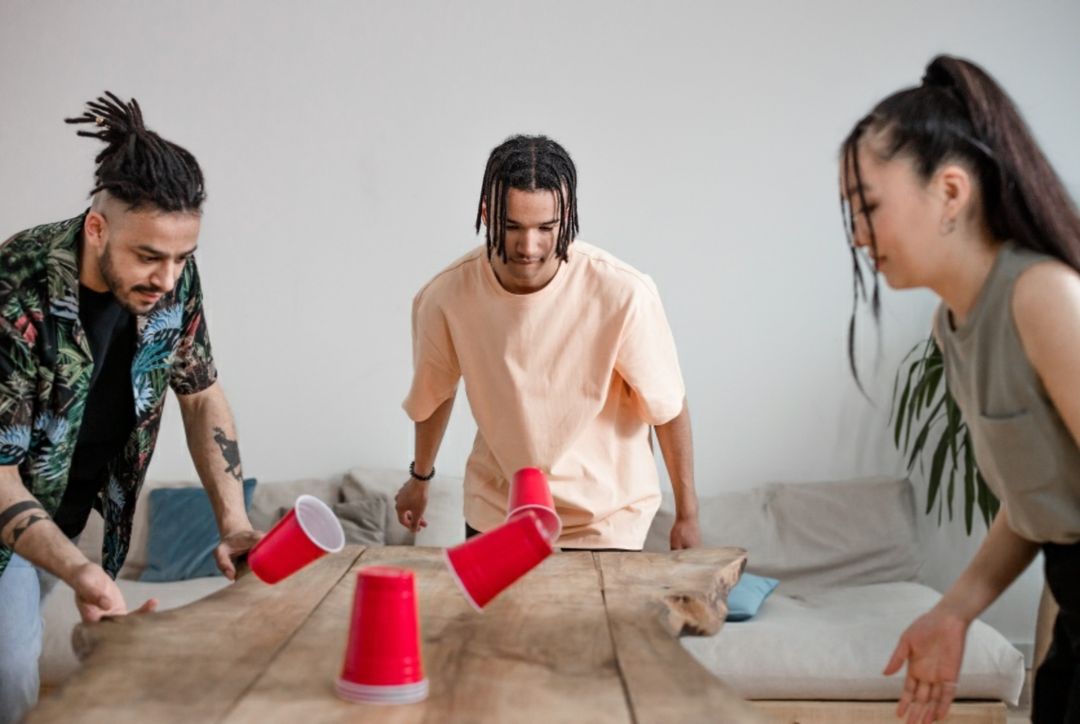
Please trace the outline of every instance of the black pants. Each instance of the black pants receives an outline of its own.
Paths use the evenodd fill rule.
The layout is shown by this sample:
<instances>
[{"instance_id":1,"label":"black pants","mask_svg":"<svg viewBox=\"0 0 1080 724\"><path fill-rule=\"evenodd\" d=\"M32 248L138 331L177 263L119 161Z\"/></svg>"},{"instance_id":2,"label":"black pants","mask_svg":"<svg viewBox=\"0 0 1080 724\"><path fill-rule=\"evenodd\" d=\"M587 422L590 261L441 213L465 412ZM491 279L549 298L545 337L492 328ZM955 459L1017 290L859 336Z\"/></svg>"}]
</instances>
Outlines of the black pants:
<instances>
[{"instance_id":1,"label":"black pants","mask_svg":"<svg viewBox=\"0 0 1080 724\"><path fill-rule=\"evenodd\" d=\"M1080 724L1080 544L1063 545L1047 543L1043 545L1046 581L1060 608L1054 627L1052 642L1045 659L1035 675L1032 711L1032 724Z\"/></svg>"},{"instance_id":2,"label":"black pants","mask_svg":"<svg viewBox=\"0 0 1080 724\"><path fill-rule=\"evenodd\" d=\"M562 547L558 549L565 552L570 551L610 552L623 552L632 551L636 549L621 549L615 548L593 549L579 549ZM480 531L473 528L467 523L465 525L465 534L467 539L480 535Z\"/></svg>"}]
</instances>

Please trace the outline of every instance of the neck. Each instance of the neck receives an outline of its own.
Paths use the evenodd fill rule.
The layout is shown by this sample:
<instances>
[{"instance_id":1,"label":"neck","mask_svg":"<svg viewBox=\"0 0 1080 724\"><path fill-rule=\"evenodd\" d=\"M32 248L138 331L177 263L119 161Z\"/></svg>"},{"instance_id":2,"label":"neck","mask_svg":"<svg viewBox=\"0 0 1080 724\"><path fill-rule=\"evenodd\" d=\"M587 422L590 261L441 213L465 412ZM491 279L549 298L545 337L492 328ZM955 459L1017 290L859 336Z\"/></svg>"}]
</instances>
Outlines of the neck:
<instances>
[{"instance_id":1,"label":"neck","mask_svg":"<svg viewBox=\"0 0 1080 724\"><path fill-rule=\"evenodd\" d=\"M491 260L491 266L497 280L506 291L512 294L524 295L537 292L543 289L554 279L562 265L561 259L556 263L550 271L527 285L517 283L500 269L501 265L496 258Z\"/></svg>"},{"instance_id":2,"label":"neck","mask_svg":"<svg viewBox=\"0 0 1080 724\"><path fill-rule=\"evenodd\" d=\"M952 246L936 277L927 285L940 296L951 313L954 324L959 325L964 323L970 314L987 280L1001 247L1000 243L992 239L987 235L974 235Z\"/></svg>"},{"instance_id":3,"label":"neck","mask_svg":"<svg viewBox=\"0 0 1080 724\"><path fill-rule=\"evenodd\" d=\"M78 258L79 264L79 283L95 292L108 292L109 288L101 272L95 251L87 243L85 233L81 233L80 237Z\"/></svg>"}]
</instances>

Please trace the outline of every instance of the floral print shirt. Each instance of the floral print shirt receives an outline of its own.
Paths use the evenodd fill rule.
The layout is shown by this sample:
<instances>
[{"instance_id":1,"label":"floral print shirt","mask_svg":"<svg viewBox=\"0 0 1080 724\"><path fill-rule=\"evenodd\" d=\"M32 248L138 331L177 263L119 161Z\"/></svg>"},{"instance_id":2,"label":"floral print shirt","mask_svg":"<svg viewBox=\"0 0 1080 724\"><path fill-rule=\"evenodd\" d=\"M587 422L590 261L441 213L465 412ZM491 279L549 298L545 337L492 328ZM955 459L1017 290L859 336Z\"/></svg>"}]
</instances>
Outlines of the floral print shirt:
<instances>
[{"instance_id":1,"label":"floral print shirt","mask_svg":"<svg viewBox=\"0 0 1080 724\"><path fill-rule=\"evenodd\" d=\"M0 466L17 465L24 484L51 516L56 513L65 489L89 391L94 362L79 316L78 256L85 214L66 221L43 225L19 233L0 245ZM131 371L136 423L121 453L109 465L107 481L95 503L106 522L101 565L115 578L127 555L136 500L153 452L168 386L182 396L209 388L217 379L204 314L198 274L194 258L189 260L175 286L149 314L136 316L137 340ZM0 545L0 574L6 567L12 551Z\"/></svg>"}]
</instances>

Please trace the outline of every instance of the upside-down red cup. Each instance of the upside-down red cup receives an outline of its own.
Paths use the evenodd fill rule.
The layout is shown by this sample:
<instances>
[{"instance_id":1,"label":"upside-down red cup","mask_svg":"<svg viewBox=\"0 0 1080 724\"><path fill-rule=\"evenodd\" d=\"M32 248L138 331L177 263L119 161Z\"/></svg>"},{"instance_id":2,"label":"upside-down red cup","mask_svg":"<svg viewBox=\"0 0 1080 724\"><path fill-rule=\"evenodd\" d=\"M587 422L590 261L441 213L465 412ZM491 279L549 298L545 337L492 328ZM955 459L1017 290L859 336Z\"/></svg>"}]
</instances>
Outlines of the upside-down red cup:
<instances>
[{"instance_id":1,"label":"upside-down red cup","mask_svg":"<svg viewBox=\"0 0 1080 724\"><path fill-rule=\"evenodd\" d=\"M510 484L507 521L529 509L539 517L551 541L556 542L561 534L562 524L556 511L546 476L538 468L523 468L516 472Z\"/></svg>"},{"instance_id":2,"label":"upside-down red cup","mask_svg":"<svg viewBox=\"0 0 1080 724\"><path fill-rule=\"evenodd\" d=\"M450 571L468 601L479 611L501 592L544 560L553 551L552 543L539 518L533 510L527 510L505 523L454 547L446 549L445 554Z\"/></svg>"},{"instance_id":3,"label":"upside-down red cup","mask_svg":"<svg viewBox=\"0 0 1080 724\"><path fill-rule=\"evenodd\" d=\"M283 579L325 554L339 552L345 545L344 533L335 513L324 503L312 495L300 495L291 511L279 521L256 544L249 553L248 563L253 573L266 583L273 584Z\"/></svg>"},{"instance_id":4,"label":"upside-down red cup","mask_svg":"<svg viewBox=\"0 0 1080 724\"><path fill-rule=\"evenodd\" d=\"M358 572L348 641L343 666L335 688L340 697L353 701L393 704L413 703L425 699L428 693L428 682L424 675L420 649L420 632L414 574L408 570L390 567L370 566Z\"/></svg>"}]
</instances>

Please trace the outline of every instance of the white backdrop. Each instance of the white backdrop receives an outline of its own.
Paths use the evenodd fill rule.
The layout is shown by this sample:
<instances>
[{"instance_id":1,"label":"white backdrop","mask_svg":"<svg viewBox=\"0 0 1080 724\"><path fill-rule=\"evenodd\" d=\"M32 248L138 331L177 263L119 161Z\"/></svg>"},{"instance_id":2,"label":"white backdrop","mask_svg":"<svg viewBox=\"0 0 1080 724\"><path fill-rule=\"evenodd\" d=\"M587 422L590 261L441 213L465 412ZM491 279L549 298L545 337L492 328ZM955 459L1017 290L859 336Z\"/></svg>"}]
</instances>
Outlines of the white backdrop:
<instances>
[{"instance_id":1,"label":"white backdrop","mask_svg":"<svg viewBox=\"0 0 1080 724\"><path fill-rule=\"evenodd\" d=\"M582 236L653 275L665 299L687 382L697 444L698 489L704 494L780 480L808 480L902 471L884 426L893 372L901 355L926 331L934 299L927 293L886 294L881 336L863 335L864 372L877 408L860 398L846 368L844 337L852 290L835 186L837 146L854 121L883 95L918 81L929 57L942 50L979 60L1011 92L1075 197L1080 189L1079 3L1071 2L729 2L358 2L1 0L0 5L0 234L78 214L85 204L97 145L61 122L104 89L139 98L151 127L192 150L205 168L209 192L199 254L216 357L238 421L245 471L265 481L338 473L353 465L405 467L412 456L412 426L399 408L410 376L409 303L421 283L478 241L470 227L488 150L513 132L547 133L567 146L579 166ZM986 617L1014 642L1030 642L1041 576L1033 569ZM928 577L942 587L957 574L976 542L927 520ZM170 405L151 475L161 478L194 478L175 405ZM442 449L440 471L461 473L475 427L461 403Z\"/></svg>"}]
</instances>

